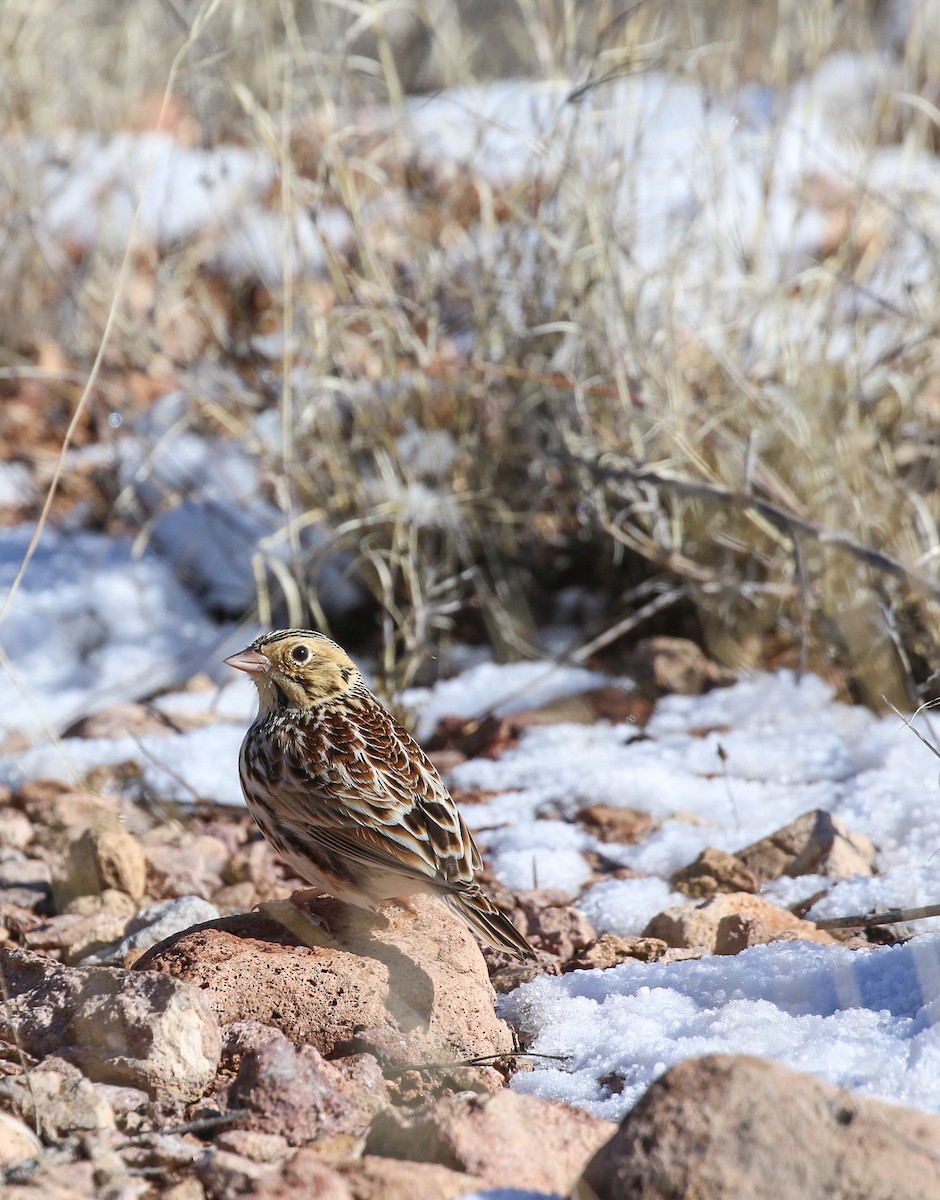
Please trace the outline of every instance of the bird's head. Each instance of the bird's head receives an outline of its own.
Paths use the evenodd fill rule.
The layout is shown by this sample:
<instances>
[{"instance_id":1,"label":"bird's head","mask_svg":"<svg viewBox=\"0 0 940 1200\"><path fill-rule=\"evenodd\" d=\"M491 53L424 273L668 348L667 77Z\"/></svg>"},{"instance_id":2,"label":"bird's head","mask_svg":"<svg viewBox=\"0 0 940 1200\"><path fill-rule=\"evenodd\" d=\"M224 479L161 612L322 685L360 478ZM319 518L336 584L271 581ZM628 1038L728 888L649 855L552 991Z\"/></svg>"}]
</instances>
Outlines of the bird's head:
<instances>
[{"instance_id":1,"label":"bird's head","mask_svg":"<svg viewBox=\"0 0 940 1200\"><path fill-rule=\"evenodd\" d=\"M339 645L315 631L298 629L272 631L257 639L246 649L225 659L226 664L248 673L258 689L261 713L291 708L310 709L338 700L362 685L362 677L357 667Z\"/></svg>"}]
</instances>

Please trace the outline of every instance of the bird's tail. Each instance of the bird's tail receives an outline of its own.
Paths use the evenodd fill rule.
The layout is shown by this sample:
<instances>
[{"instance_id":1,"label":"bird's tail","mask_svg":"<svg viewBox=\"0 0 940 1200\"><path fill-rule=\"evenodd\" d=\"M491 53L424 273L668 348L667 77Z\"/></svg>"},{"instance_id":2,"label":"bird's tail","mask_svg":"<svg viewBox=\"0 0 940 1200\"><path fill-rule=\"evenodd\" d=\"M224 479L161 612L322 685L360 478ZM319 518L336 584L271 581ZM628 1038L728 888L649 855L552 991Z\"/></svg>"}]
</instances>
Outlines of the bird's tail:
<instances>
[{"instance_id":1,"label":"bird's tail","mask_svg":"<svg viewBox=\"0 0 940 1200\"><path fill-rule=\"evenodd\" d=\"M449 905L484 942L497 949L505 951L523 960L536 958L534 950L509 920L478 887L467 891L449 893L444 897Z\"/></svg>"}]
</instances>

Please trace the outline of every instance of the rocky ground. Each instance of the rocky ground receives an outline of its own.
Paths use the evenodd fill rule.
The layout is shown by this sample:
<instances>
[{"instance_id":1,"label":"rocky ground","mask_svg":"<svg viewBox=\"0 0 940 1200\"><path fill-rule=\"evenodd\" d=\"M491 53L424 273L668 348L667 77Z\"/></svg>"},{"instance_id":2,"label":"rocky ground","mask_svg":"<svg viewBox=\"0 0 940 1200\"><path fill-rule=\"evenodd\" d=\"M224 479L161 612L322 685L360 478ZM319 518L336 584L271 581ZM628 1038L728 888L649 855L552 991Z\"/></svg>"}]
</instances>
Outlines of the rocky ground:
<instances>
[{"instance_id":1,"label":"rocky ground","mask_svg":"<svg viewBox=\"0 0 940 1200\"><path fill-rule=\"evenodd\" d=\"M316 903L331 933L301 923L289 929L254 906L286 898L296 886L241 809L174 811L145 799L126 764L78 791L52 780L32 780L0 797L0 1161L4 1196L16 1200L94 1196L226 1200L230 1197L438 1200L497 1189L567 1198L765 1195L769 1179L776 1197L940 1197L934 1151L940 1119L857 1096L763 1060L719 1054L678 1064L658 1080L619 1126L578 1108L512 1091L507 1084L532 1064L516 1032L494 1013L494 997L539 974L608 969L629 958L653 962L738 952L759 943L798 938L835 946L837 936L756 894L762 883L787 873L845 876L872 872L872 844L824 812L812 812L737 854L708 850L673 876L672 885L689 899L655 916L640 937L599 936L568 894L552 888L498 896L538 952L537 964L521 966L479 946L459 921L434 900L418 898L413 913L391 906L373 918L325 900ZM610 687L481 728L444 721L431 742L442 769L469 754L498 756L526 724L607 716L648 713L652 700ZM640 810L591 805L577 819L600 838L622 843L643 835L650 818ZM177 724L140 704L97 714L79 731L96 737L160 725L173 738ZM873 944L858 935L837 935L863 955ZM596 877L625 870L595 855ZM683 686L712 686L707 671Z\"/></svg>"}]
</instances>

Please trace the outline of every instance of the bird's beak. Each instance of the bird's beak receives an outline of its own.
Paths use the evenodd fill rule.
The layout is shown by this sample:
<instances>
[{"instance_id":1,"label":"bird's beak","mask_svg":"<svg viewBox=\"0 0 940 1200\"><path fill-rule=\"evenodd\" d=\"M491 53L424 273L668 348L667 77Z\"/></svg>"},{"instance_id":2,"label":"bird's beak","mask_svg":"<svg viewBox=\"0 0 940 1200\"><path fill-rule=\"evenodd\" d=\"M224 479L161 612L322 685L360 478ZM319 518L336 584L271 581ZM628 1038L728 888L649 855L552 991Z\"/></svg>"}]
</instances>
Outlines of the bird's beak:
<instances>
[{"instance_id":1,"label":"bird's beak","mask_svg":"<svg viewBox=\"0 0 940 1200\"><path fill-rule=\"evenodd\" d=\"M271 665L270 660L260 651L248 648L225 659L224 662L234 668L253 674L267 672Z\"/></svg>"}]
</instances>

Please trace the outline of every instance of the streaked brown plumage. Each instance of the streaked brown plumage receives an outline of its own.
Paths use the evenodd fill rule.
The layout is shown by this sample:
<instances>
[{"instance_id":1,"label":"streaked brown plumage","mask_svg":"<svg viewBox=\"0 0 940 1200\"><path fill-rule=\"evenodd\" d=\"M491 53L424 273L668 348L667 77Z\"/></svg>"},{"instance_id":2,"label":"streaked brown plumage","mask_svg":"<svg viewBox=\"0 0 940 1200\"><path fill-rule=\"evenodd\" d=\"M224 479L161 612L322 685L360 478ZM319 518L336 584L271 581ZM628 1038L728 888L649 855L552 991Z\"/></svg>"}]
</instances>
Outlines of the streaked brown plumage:
<instances>
[{"instance_id":1,"label":"streaked brown plumage","mask_svg":"<svg viewBox=\"0 0 940 1200\"><path fill-rule=\"evenodd\" d=\"M479 852L439 774L416 742L366 687L361 674L340 646L315 631L294 629L269 632L225 662L250 674L259 692L259 713L242 742L239 764L241 784L248 807L261 830L292 870L312 885L342 901L363 907L421 892L439 895L485 942L522 958L533 956L527 942L481 890L473 877L481 865Z\"/></svg>"}]
</instances>

